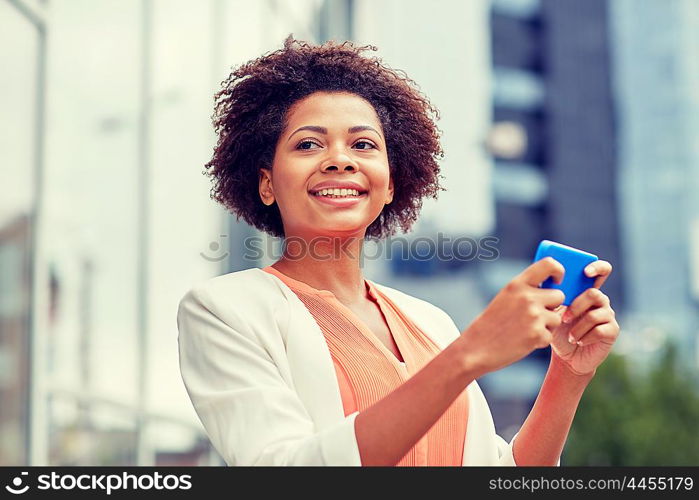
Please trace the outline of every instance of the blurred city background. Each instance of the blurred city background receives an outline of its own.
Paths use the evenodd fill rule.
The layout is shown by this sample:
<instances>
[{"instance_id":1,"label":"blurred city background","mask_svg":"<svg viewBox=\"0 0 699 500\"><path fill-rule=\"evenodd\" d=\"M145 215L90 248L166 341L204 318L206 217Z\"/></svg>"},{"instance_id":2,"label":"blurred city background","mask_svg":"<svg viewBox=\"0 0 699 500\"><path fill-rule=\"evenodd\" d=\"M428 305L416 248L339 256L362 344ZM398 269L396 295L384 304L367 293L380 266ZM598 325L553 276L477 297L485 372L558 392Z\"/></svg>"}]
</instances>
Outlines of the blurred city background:
<instances>
[{"instance_id":1,"label":"blurred city background","mask_svg":"<svg viewBox=\"0 0 699 500\"><path fill-rule=\"evenodd\" d=\"M217 141L211 123L213 95L234 66L280 47L288 33L306 41L347 40L376 45L386 64L405 71L440 110L446 191L424 204L421 220L406 237L497 238L497 260L373 259L364 262L367 277L430 301L445 309L461 329L467 327L504 284L530 264L538 241L545 238L586 250L613 264L614 273L601 289L610 297L621 327L620 339L584 395L562 461L562 465L699 465L699 398L697 391L699 320L699 42L699 2L695 0L247 0L0 0L0 371L0 465L224 465L205 435L182 384L178 366L176 312L179 300L195 281L237 270L268 265L279 257L246 258L243 239L256 235L278 250L279 244L229 214L209 198L210 181L202 173ZM498 432L509 440L531 409L551 354L544 348L508 368L479 379L493 412Z\"/></svg>"}]
</instances>

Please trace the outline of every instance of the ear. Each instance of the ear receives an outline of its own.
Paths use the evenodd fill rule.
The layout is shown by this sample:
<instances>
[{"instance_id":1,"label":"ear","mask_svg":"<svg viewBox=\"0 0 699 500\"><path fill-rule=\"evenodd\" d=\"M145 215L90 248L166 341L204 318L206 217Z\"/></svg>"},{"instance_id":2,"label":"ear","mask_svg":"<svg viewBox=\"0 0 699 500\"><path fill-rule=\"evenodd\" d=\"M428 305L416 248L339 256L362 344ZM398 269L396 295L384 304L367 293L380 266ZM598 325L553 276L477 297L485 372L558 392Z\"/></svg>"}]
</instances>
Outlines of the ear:
<instances>
[{"instance_id":1,"label":"ear","mask_svg":"<svg viewBox=\"0 0 699 500\"><path fill-rule=\"evenodd\" d=\"M394 187L392 175L389 180L389 183L388 192L385 204L389 204L392 202L394 193Z\"/></svg>"},{"instance_id":2,"label":"ear","mask_svg":"<svg viewBox=\"0 0 699 500\"><path fill-rule=\"evenodd\" d=\"M271 170L266 168L260 168L259 173L259 194L261 199L264 204L268 206L273 204L275 200L273 190L271 174Z\"/></svg>"}]
</instances>

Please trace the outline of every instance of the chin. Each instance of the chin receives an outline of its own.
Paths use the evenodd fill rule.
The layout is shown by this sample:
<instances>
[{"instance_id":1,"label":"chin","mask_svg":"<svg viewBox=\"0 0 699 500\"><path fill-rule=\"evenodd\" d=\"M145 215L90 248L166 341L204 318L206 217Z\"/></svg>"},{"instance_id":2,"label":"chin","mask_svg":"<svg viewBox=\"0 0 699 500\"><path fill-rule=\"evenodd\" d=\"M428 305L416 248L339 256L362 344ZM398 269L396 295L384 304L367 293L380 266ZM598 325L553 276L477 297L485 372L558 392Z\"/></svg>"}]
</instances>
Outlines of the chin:
<instances>
[{"instance_id":1,"label":"chin","mask_svg":"<svg viewBox=\"0 0 699 500\"><path fill-rule=\"evenodd\" d=\"M336 226L332 227L329 227L316 230L317 236L322 237L336 237L340 238L345 237L354 237L363 238L364 234L366 233L367 227L364 226L360 227L349 227Z\"/></svg>"}]
</instances>

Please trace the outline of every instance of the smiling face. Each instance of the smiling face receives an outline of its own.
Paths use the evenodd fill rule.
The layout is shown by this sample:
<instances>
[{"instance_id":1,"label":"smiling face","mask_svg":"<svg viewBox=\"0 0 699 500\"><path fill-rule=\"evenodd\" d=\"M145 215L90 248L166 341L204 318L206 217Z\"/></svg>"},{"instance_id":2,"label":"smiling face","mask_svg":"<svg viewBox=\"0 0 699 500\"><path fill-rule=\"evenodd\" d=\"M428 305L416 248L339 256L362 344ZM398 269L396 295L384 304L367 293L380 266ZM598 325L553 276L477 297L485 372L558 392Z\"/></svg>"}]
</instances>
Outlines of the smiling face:
<instances>
[{"instance_id":1,"label":"smiling face","mask_svg":"<svg viewBox=\"0 0 699 500\"><path fill-rule=\"evenodd\" d=\"M276 146L272 169L260 169L259 193L264 203L269 206L276 200L280 211L286 236L352 236L363 237L367 228L380 214L384 206L393 200L393 182L390 175L384 132L373 106L363 98L347 92L316 92L294 103L287 114L286 125ZM360 193L359 197L341 190L339 197L320 197L315 194L321 183L342 186L352 182Z\"/></svg>"}]
</instances>

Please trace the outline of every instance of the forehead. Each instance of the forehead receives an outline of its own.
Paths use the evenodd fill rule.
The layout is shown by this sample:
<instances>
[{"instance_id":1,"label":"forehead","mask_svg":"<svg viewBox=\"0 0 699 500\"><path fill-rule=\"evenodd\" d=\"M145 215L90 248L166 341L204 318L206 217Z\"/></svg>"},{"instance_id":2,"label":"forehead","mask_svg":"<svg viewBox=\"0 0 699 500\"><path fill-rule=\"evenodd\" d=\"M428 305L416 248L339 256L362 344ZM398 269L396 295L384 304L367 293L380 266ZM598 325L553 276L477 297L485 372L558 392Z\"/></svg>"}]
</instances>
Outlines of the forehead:
<instances>
[{"instance_id":1,"label":"forehead","mask_svg":"<svg viewBox=\"0 0 699 500\"><path fill-rule=\"evenodd\" d=\"M295 102L289 109L287 120L289 126L308 124L326 126L332 126L333 123L354 125L361 124L372 125L380 127L380 121L374 108L367 100L355 94L344 92L316 92Z\"/></svg>"}]
</instances>

